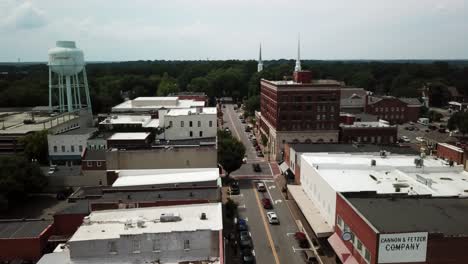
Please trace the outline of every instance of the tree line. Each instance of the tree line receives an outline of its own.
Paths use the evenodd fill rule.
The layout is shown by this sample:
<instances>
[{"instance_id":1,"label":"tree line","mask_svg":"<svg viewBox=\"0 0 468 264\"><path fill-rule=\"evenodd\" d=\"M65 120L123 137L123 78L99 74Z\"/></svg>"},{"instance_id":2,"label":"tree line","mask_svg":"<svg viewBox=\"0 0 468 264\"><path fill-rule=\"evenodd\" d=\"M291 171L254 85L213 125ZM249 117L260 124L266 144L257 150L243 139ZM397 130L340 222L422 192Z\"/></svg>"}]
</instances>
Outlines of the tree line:
<instances>
[{"instance_id":1,"label":"tree line","mask_svg":"<svg viewBox=\"0 0 468 264\"><path fill-rule=\"evenodd\" d=\"M250 99L250 105L257 109L259 104L253 101L258 100L260 79L280 80L291 75L294 67L294 60L286 60L264 61L264 71L256 73L257 61L226 60L228 61L146 61L93 63L87 64L87 70L94 112L108 112L111 107L119 103L126 97L132 98L140 96L164 96L178 91L205 92L210 98L226 96L242 99ZM380 95L390 95L402 97L420 97L419 89L429 82L436 99L433 103L442 106L448 98L447 86L456 86L461 94L468 94L468 68L467 64L437 61L424 63L419 62L337 61L302 61L303 69L311 70L315 78L344 81L349 86L361 87ZM0 77L0 106L5 107L48 105L48 68L44 63L34 65L0 65L0 72L8 72L8 75Z\"/></svg>"}]
</instances>

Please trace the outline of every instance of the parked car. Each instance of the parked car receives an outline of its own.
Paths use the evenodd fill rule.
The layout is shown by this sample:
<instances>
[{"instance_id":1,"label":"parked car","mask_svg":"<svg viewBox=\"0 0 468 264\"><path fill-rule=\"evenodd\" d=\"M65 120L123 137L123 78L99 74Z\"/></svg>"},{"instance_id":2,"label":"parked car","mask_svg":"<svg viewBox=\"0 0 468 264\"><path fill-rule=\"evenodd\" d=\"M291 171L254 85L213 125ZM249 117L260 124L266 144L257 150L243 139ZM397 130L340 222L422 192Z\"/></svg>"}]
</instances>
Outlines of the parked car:
<instances>
[{"instance_id":1,"label":"parked car","mask_svg":"<svg viewBox=\"0 0 468 264\"><path fill-rule=\"evenodd\" d=\"M296 240L301 248L309 248L310 246L310 244L305 234L306 233L300 232L296 232L294 236Z\"/></svg>"},{"instance_id":2,"label":"parked car","mask_svg":"<svg viewBox=\"0 0 468 264\"><path fill-rule=\"evenodd\" d=\"M261 151L257 151L257 156L260 157L264 157L263 153Z\"/></svg>"},{"instance_id":3,"label":"parked car","mask_svg":"<svg viewBox=\"0 0 468 264\"><path fill-rule=\"evenodd\" d=\"M438 131L440 133L446 133L446 129L444 128L439 128Z\"/></svg>"},{"instance_id":4,"label":"parked car","mask_svg":"<svg viewBox=\"0 0 468 264\"><path fill-rule=\"evenodd\" d=\"M239 182L237 181L235 181L231 183L230 188L230 194L235 195L240 194Z\"/></svg>"},{"instance_id":5,"label":"parked car","mask_svg":"<svg viewBox=\"0 0 468 264\"><path fill-rule=\"evenodd\" d=\"M253 165L252 163L253 170L256 172L261 172L262 170L259 164L258 163L254 163Z\"/></svg>"},{"instance_id":6,"label":"parked car","mask_svg":"<svg viewBox=\"0 0 468 264\"><path fill-rule=\"evenodd\" d=\"M246 164L247 162L247 157L244 157L242 160L243 164Z\"/></svg>"},{"instance_id":7,"label":"parked car","mask_svg":"<svg viewBox=\"0 0 468 264\"><path fill-rule=\"evenodd\" d=\"M245 124L246 123L245 119L241 119L241 123Z\"/></svg>"},{"instance_id":8,"label":"parked car","mask_svg":"<svg viewBox=\"0 0 468 264\"><path fill-rule=\"evenodd\" d=\"M251 264L255 263L255 257L254 257L251 249L246 248L246 249L241 250L241 260L243 264Z\"/></svg>"},{"instance_id":9,"label":"parked car","mask_svg":"<svg viewBox=\"0 0 468 264\"><path fill-rule=\"evenodd\" d=\"M238 231L247 231L248 229L247 223L246 223L245 219L239 218L238 220L237 227Z\"/></svg>"},{"instance_id":10,"label":"parked car","mask_svg":"<svg viewBox=\"0 0 468 264\"><path fill-rule=\"evenodd\" d=\"M245 126L245 132L250 132L251 130L250 126Z\"/></svg>"},{"instance_id":11,"label":"parked car","mask_svg":"<svg viewBox=\"0 0 468 264\"><path fill-rule=\"evenodd\" d=\"M270 199L268 198L263 198L261 201L264 209L272 209L273 207Z\"/></svg>"},{"instance_id":12,"label":"parked car","mask_svg":"<svg viewBox=\"0 0 468 264\"><path fill-rule=\"evenodd\" d=\"M280 223L278 218L275 212L270 212L272 211L268 212L267 213L267 217L270 224L278 224Z\"/></svg>"},{"instance_id":13,"label":"parked car","mask_svg":"<svg viewBox=\"0 0 468 264\"><path fill-rule=\"evenodd\" d=\"M425 141L424 137L416 137L416 141L421 142L425 142L426 140Z\"/></svg>"},{"instance_id":14,"label":"parked car","mask_svg":"<svg viewBox=\"0 0 468 264\"><path fill-rule=\"evenodd\" d=\"M260 192L264 192L266 191L266 187L264 183L262 182L257 182L256 185L257 190Z\"/></svg>"},{"instance_id":15,"label":"parked car","mask_svg":"<svg viewBox=\"0 0 468 264\"><path fill-rule=\"evenodd\" d=\"M240 243L239 243L241 248L243 249L248 248L252 248L252 241L250 235L249 236L248 231L242 231L238 234L240 234Z\"/></svg>"},{"instance_id":16,"label":"parked car","mask_svg":"<svg viewBox=\"0 0 468 264\"><path fill-rule=\"evenodd\" d=\"M226 128L223 130L229 134L231 134L231 132L229 128Z\"/></svg>"},{"instance_id":17,"label":"parked car","mask_svg":"<svg viewBox=\"0 0 468 264\"><path fill-rule=\"evenodd\" d=\"M410 142L410 139L406 136L402 136L401 139L402 141L408 143L406 142Z\"/></svg>"}]
</instances>

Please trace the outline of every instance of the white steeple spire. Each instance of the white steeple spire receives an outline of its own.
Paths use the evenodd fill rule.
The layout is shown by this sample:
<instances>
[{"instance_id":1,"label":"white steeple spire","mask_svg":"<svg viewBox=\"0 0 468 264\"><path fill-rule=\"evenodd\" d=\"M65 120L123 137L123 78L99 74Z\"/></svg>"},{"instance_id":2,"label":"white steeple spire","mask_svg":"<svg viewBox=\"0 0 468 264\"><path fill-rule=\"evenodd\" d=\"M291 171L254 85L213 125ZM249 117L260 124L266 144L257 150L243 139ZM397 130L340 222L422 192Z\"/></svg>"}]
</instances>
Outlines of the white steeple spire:
<instances>
[{"instance_id":1,"label":"white steeple spire","mask_svg":"<svg viewBox=\"0 0 468 264\"><path fill-rule=\"evenodd\" d=\"M260 72L263 70L262 53L261 46L261 42L260 44L259 51L259 57L258 62L257 71Z\"/></svg>"},{"instance_id":2,"label":"white steeple spire","mask_svg":"<svg viewBox=\"0 0 468 264\"><path fill-rule=\"evenodd\" d=\"M300 53L300 35L298 35L298 42L297 53L297 57L295 67L295 71L301 71Z\"/></svg>"}]
</instances>

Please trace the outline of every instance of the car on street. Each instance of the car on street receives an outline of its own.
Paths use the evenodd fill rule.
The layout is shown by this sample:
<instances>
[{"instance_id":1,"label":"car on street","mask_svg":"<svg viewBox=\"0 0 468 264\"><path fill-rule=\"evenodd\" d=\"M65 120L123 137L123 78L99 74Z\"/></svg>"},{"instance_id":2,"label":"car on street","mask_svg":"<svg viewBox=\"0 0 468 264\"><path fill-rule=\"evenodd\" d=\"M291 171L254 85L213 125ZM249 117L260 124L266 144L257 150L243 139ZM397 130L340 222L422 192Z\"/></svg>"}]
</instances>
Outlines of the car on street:
<instances>
[{"instance_id":1,"label":"car on street","mask_svg":"<svg viewBox=\"0 0 468 264\"><path fill-rule=\"evenodd\" d=\"M254 163L253 165L252 163L253 170L256 172L261 172L262 170L259 164L258 163Z\"/></svg>"},{"instance_id":2,"label":"car on street","mask_svg":"<svg viewBox=\"0 0 468 264\"><path fill-rule=\"evenodd\" d=\"M425 141L424 137L416 137L416 141L421 142L425 142L426 140Z\"/></svg>"},{"instance_id":3,"label":"car on street","mask_svg":"<svg viewBox=\"0 0 468 264\"><path fill-rule=\"evenodd\" d=\"M268 212L267 213L267 217L270 224L278 224L280 223L278 218L275 212L270 212L272 211Z\"/></svg>"},{"instance_id":4,"label":"car on street","mask_svg":"<svg viewBox=\"0 0 468 264\"><path fill-rule=\"evenodd\" d=\"M223 108L226 108L226 105L223 105Z\"/></svg>"},{"instance_id":5,"label":"car on street","mask_svg":"<svg viewBox=\"0 0 468 264\"><path fill-rule=\"evenodd\" d=\"M246 123L245 119L241 119L241 123L245 124Z\"/></svg>"},{"instance_id":6,"label":"car on street","mask_svg":"<svg viewBox=\"0 0 468 264\"><path fill-rule=\"evenodd\" d=\"M245 132L250 132L251 130L250 126L245 126Z\"/></svg>"},{"instance_id":7,"label":"car on street","mask_svg":"<svg viewBox=\"0 0 468 264\"><path fill-rule=\"evenodd\" d=\"M407 136L403 136L399 139L402 139L400 140L406 143L410 142L410 140Z\"/></svg>"},{"instance_id":8,"label":"car on street","mask_svg":"<svg viewBox=\"0 0 468 264\"><path fill-rule=\"evenodd\" d=\"M238 220L237 227L238 231L247 231L248 229L248 227L245 219L239 218Z\"/></svg>"},{"instance_id":9,"label":"car on street","mask_svg":"<svg viewBox=\"0 0 468 264\"><path fill-rule=\"evenodd\" d=\"M241 263L244 264L251 264L255 263L255 257L254 257L251 249L245 248L247 249L242 249L241 254Z\"/></svg>"},{"instance_id":10,"label":"car on street","mask_svg":"<svg viewBox=\"0 0 468 264\"><path fill-rule=\"evenodd\" d=\"M229 128L226 128L223 130L229 134L231 134L231 132Z\"/></svg>"},{"instance_id":11,"label":"car on street","mask_svg":"<svg viewBox=\"0 0 468 264\"><path fill-rule=\"evenodd\" d=\"M51 165L50 169L49 167L48 175L52 175L53 174L57 171L57 166L55 165Z\"/></svg>"},{"instance_id":12,"label":"car on street","mask_svg":"<svg viewBox=\"0 0 468 264\"><path fill-rule=\"evenodd\" d=\"M264 209L272 209L273 207L270 199L268 198L263 198L261 201Z\"/></svg>"},{"instance_id":13,"label":"car on street","mask_svg":"<svg viewBox=\"0 0 468 264\"><path fill-rule=\"evenodd\" d=\"M236 195L240 194L240 190L239 183L238 181L235 181L230 184L230 194L232 195Z\"/></svg>"},{"instance_id":14,"label":"car on street","mask_svg":"<svg viewBox=\"0 0 468 264\"><path fill-rule=\"evenodd\" d=\"M248 236L248 231L241 231L239 234L239 243L241 248L243 249L247 248L251 248L253 247L252 243L252 239L251 238L249 234Z\"/></svg>"},{"instance_id":15,"label":"car on street","mask_svg":"<svg viewBox=\"0 0 468 264\"><path fill-rule=\"evenodd\" d=\"M261 151L257 151L257 156L260 157L264 157L263 153Z\"/></svg>"},{"instance_id":16,"label":"car on street","mask_svg":"<svg viewBox=\"0 0 468 264\"><path fill-rule=\"evenodd\" d=\"M256 185L257 190L260 192L264 192L266 191L266 187L264 183L262 182L257 182Z\"/></svg>"}]
</instances>

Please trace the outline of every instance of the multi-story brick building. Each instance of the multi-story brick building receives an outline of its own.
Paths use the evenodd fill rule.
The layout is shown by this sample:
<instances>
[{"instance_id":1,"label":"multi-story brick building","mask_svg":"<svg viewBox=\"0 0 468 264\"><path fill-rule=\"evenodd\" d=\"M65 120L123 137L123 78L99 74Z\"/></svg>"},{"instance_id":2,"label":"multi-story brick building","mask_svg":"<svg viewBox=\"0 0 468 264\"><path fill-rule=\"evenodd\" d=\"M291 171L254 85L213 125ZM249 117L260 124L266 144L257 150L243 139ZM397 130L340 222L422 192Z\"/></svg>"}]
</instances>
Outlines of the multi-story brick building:
<instances>
[{"instance_id":1,"label":"multi-story brick building","mask_svg":"<svg viewBox=\"0 0 468 264\"><path fill-rule=\"evenodd\" d=\"M367 96L365 108L365 113L376 115L380 119L382 119L394 124L399 124L407 122L412 121L414 122L418 120L420 113L420 109L422 105L417 98L398 98L391 96L375 97L377 96Z\"/></svg>"}]
</instances>

